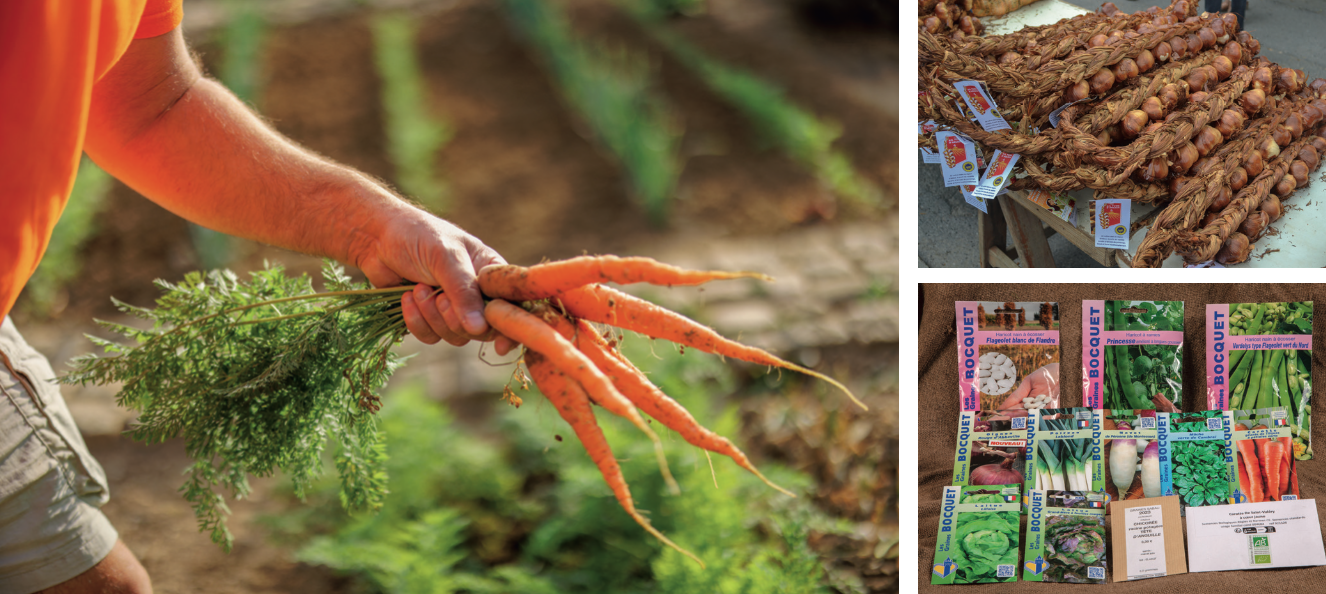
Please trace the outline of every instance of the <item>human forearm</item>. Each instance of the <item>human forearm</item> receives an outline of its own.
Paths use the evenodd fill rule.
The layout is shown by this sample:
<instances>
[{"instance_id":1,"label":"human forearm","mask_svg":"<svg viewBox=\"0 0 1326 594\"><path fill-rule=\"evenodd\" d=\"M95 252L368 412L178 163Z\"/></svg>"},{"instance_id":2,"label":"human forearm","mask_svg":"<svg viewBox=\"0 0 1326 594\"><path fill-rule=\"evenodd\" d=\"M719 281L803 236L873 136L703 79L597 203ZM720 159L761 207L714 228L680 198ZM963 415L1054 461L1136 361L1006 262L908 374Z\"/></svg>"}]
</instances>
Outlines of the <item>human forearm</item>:
<instances>
[{"instance_id":1,"label":"human forearm","mask_svg":"<svg viewBox=\"0 0 1326 594\"><path fill-rule=\"evenodd\" d=\"M381 232L386 216L417 216L412 207L360 173L321 158L277 134L220 84L187 71L192 63L173 68L171 78L148 85L156 96L138 96L130 102L120 95L129 91L110 87L94 98L86 147L90 155L104 168L149 198L182 217L212 229L303 252L332 257L353 264L365 241Z\"/></svg>"}]
</instances>

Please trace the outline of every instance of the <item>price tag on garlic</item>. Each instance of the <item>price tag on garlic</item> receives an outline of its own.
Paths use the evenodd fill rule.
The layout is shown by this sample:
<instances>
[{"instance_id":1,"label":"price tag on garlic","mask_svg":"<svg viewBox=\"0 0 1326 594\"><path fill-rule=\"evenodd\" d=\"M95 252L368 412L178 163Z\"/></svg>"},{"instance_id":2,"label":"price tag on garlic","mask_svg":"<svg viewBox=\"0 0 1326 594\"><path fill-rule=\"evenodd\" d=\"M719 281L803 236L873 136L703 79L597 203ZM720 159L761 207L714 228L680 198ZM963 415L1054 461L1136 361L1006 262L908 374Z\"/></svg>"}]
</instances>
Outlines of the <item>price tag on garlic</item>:
<instances>
[{"instance_id":1,"label":"price tag on garlic","mask_svg":"<svg viewBox=\"0 0 1326 594\"><path fill-rule=\"evenodd\" d=\"M1019 155L1006 153L996 150L991 160L991 164L985 171L973 192L975 196L985 198L994 198L1012 178L1012 170L1019 159Z\"/></svg>"},{"instance_id":2,"label":"price tag on garlic","mask_svg":"<svg viewBox=\"0 0 1326 594\"><path fill-rule=\"evenodd\" d=\"M1129 248L1130 212L1131 201L1126 199L1095 200L1095 222L1093 226L1096 247L1127 250Z\"/></svg>"},{"instance_id":3,"label":"price tag on garlic","mask_svg":"<svg viewBox=\"0 0 1326 594\"><path fill-rule=\"evenodd\" d=\"M941 131L936 133L937 142L943 161L940 163L945 186L974 185L980 180L977 173L978 168L976 160L977 151L973 143L959 135L948 131Z\"/></svg>"},{"instance_id":4,"label":"price tag on garlic","mask_svg":"<svg viewBox=\"0 0 1326 594\"><path fill-rule=\"evenodd\" d=\"M1001 130L1011 129L1011 127L1004 119L993 99L989 96L978 81L961 81L953 84L955 88L969 107L974 118L987 132L995 132Z\"/></svg>"},{"instance_id":5,"label":"price tag on garlic","mask_svg":"<svg viewBox=\"0 0 1326 594\"><path fill-rule=\"evenodd\" d=\"M977 196L973 193L977 186L975 185L962 185L959 186L965 201L984 213L988 213L988 202L986 198Z\"/></svg>"}]
</instances>

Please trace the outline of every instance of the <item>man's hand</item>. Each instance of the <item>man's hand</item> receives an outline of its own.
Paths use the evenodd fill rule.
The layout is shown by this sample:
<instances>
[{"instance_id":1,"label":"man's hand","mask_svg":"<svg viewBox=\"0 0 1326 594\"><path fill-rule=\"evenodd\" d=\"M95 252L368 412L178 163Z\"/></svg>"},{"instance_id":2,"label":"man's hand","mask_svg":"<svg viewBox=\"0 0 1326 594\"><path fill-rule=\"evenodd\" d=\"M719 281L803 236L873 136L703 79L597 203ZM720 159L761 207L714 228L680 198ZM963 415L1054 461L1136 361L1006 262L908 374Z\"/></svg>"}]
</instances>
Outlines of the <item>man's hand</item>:
<instances>
[{"instance_id":1,"label":"man's hand","mask_svg":"<svg viewBox=\"0 0 1326 594\"><path fill-rule=\"evenodd\" d=\"M352 242L351 258L375 286L393 286L408 282L420 283L415 290L402 296L402 311L407 328L422 342L433 344L440 340L460 347L471 340L495 340L498 355L506 354L516 343L491 331L483 316L483 298L477 284L476 273L487 266L507 263L500 255L476 238L450 223L415 209L400 211L385 223L379 237L364 237Z\"/></svg>"},{"instance_id":2,"label":"man's hand","mask_svg":"<svg viewBox=\"0 0 1326 594\"><path fill-rule=\"evenodd\" d=\"M1026 375L1016 390L1004 401L999 406L997 410L1024 409L1023 398L1044 394L1049 395L1052 402L1059 402L1060 385L1057 380L1059 363L1050 363Z\"/></svg>"}]
</instances>

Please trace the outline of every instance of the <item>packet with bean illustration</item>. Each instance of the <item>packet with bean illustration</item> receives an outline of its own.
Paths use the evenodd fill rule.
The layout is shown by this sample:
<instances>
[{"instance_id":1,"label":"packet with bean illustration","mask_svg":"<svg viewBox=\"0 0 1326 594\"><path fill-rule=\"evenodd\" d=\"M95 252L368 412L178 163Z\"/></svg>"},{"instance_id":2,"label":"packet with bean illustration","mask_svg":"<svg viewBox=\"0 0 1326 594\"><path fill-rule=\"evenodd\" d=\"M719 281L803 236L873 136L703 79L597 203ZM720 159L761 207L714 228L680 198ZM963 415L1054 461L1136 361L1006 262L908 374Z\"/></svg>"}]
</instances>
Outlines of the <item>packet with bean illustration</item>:
<instances>
[{"instance_id":1,"label":"packet with bean illustration","mask_svg":"<svg viewBox=\"0 0 1326 594\"><path fill-rule=\"evenodd\" d=\"M986 411L1029 410L1058 407L1060 402L1059 354L1059 304L1052 302L989 302L965 301L955 303L958 342L960 411Z\"/></svg>"},{"instance_id":2,"label":"packet with bean illustration","mask_svg":"<svg viewBox=\"0 0 1326 594\"><path fill-rule=\"evenodd\" d=\"M1020 550L1021 486L1016 484L980 486L945 486L941 506L941 512L930 584L963 584L1009 582L1016 582Z\"/></svg>"},{"instance_id":3,"label":"packet with bean illustration","mask_svg":"<svg viewBox=\"0 0 1326 594\"><path fill-rule=\"evenodd\" d=\"M1090 491L1035 490L1027 492L1029 503L1023 570L1023 581L1063 583L1105 583L1107 566L1105 527L1106 504L1110 498L1103 493Z\"/></svg>"},{"instance_id":4,"label":"packet with bean illustration","mask_svg":"<svg viewBox=\"0 0 1326 594\"><path fill-rule=\"evenodd\" d=\"M981 485L1022 484L1024 480L1027 417L1025 411L1015 410L1010 414L1000 411L962 411L960 415L952 485Z\"/></svg>"},{"instance_id":5,"label":"packet with bean illustration","mask_svg":"<svg viewBox=\"0 0 1326 594\"><path fill-rule=\"evenodd\" d=\"M1178 413L1182 403L1182 370L1184 302L1173 301L1087 300L1082 303L1082 355L1083 401L1085 406L1095 409L1149 409Z\"/></svg>"},{"instance_id":6,"label":"packet with bean illustration","mask_svg":"<svg viewBox=\"0 0 1326 594\"><path fill-rule=\"evenodd\" d=\"M1312 459L1311 434L1312 342L1313 302L1299 302L1209 304L1206 309L1206 371L1207 407L1212 410L1256 410L1277 407L1284 409L1290 433L1292 456L1297 460Z\"/></svg>"}]
</instances>

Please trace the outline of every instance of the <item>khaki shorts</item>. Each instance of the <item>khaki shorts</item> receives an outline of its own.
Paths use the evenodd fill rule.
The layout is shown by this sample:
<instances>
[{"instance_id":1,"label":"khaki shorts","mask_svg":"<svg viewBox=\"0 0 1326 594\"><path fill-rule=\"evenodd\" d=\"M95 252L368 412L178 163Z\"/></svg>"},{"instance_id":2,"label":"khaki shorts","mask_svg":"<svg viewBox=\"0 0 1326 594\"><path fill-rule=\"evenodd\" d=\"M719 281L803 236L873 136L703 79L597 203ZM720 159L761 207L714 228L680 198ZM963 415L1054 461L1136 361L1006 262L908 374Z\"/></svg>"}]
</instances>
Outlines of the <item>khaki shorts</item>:
<instances>
[{"instance_id":1,"label":"khaki shorts","mask_svg":"<svg viewBox=\"0 0 1326 594\"><path fill-rule=\"evenodd\" d=\"M53 380L54 374L48 361L24 341L7 317L0 326L0 593L27 594L60 584L92 568L109 553L119 537L99 507L107 501L109 493L103 469L90 454Z\"/></svg>"}]
</instances>

